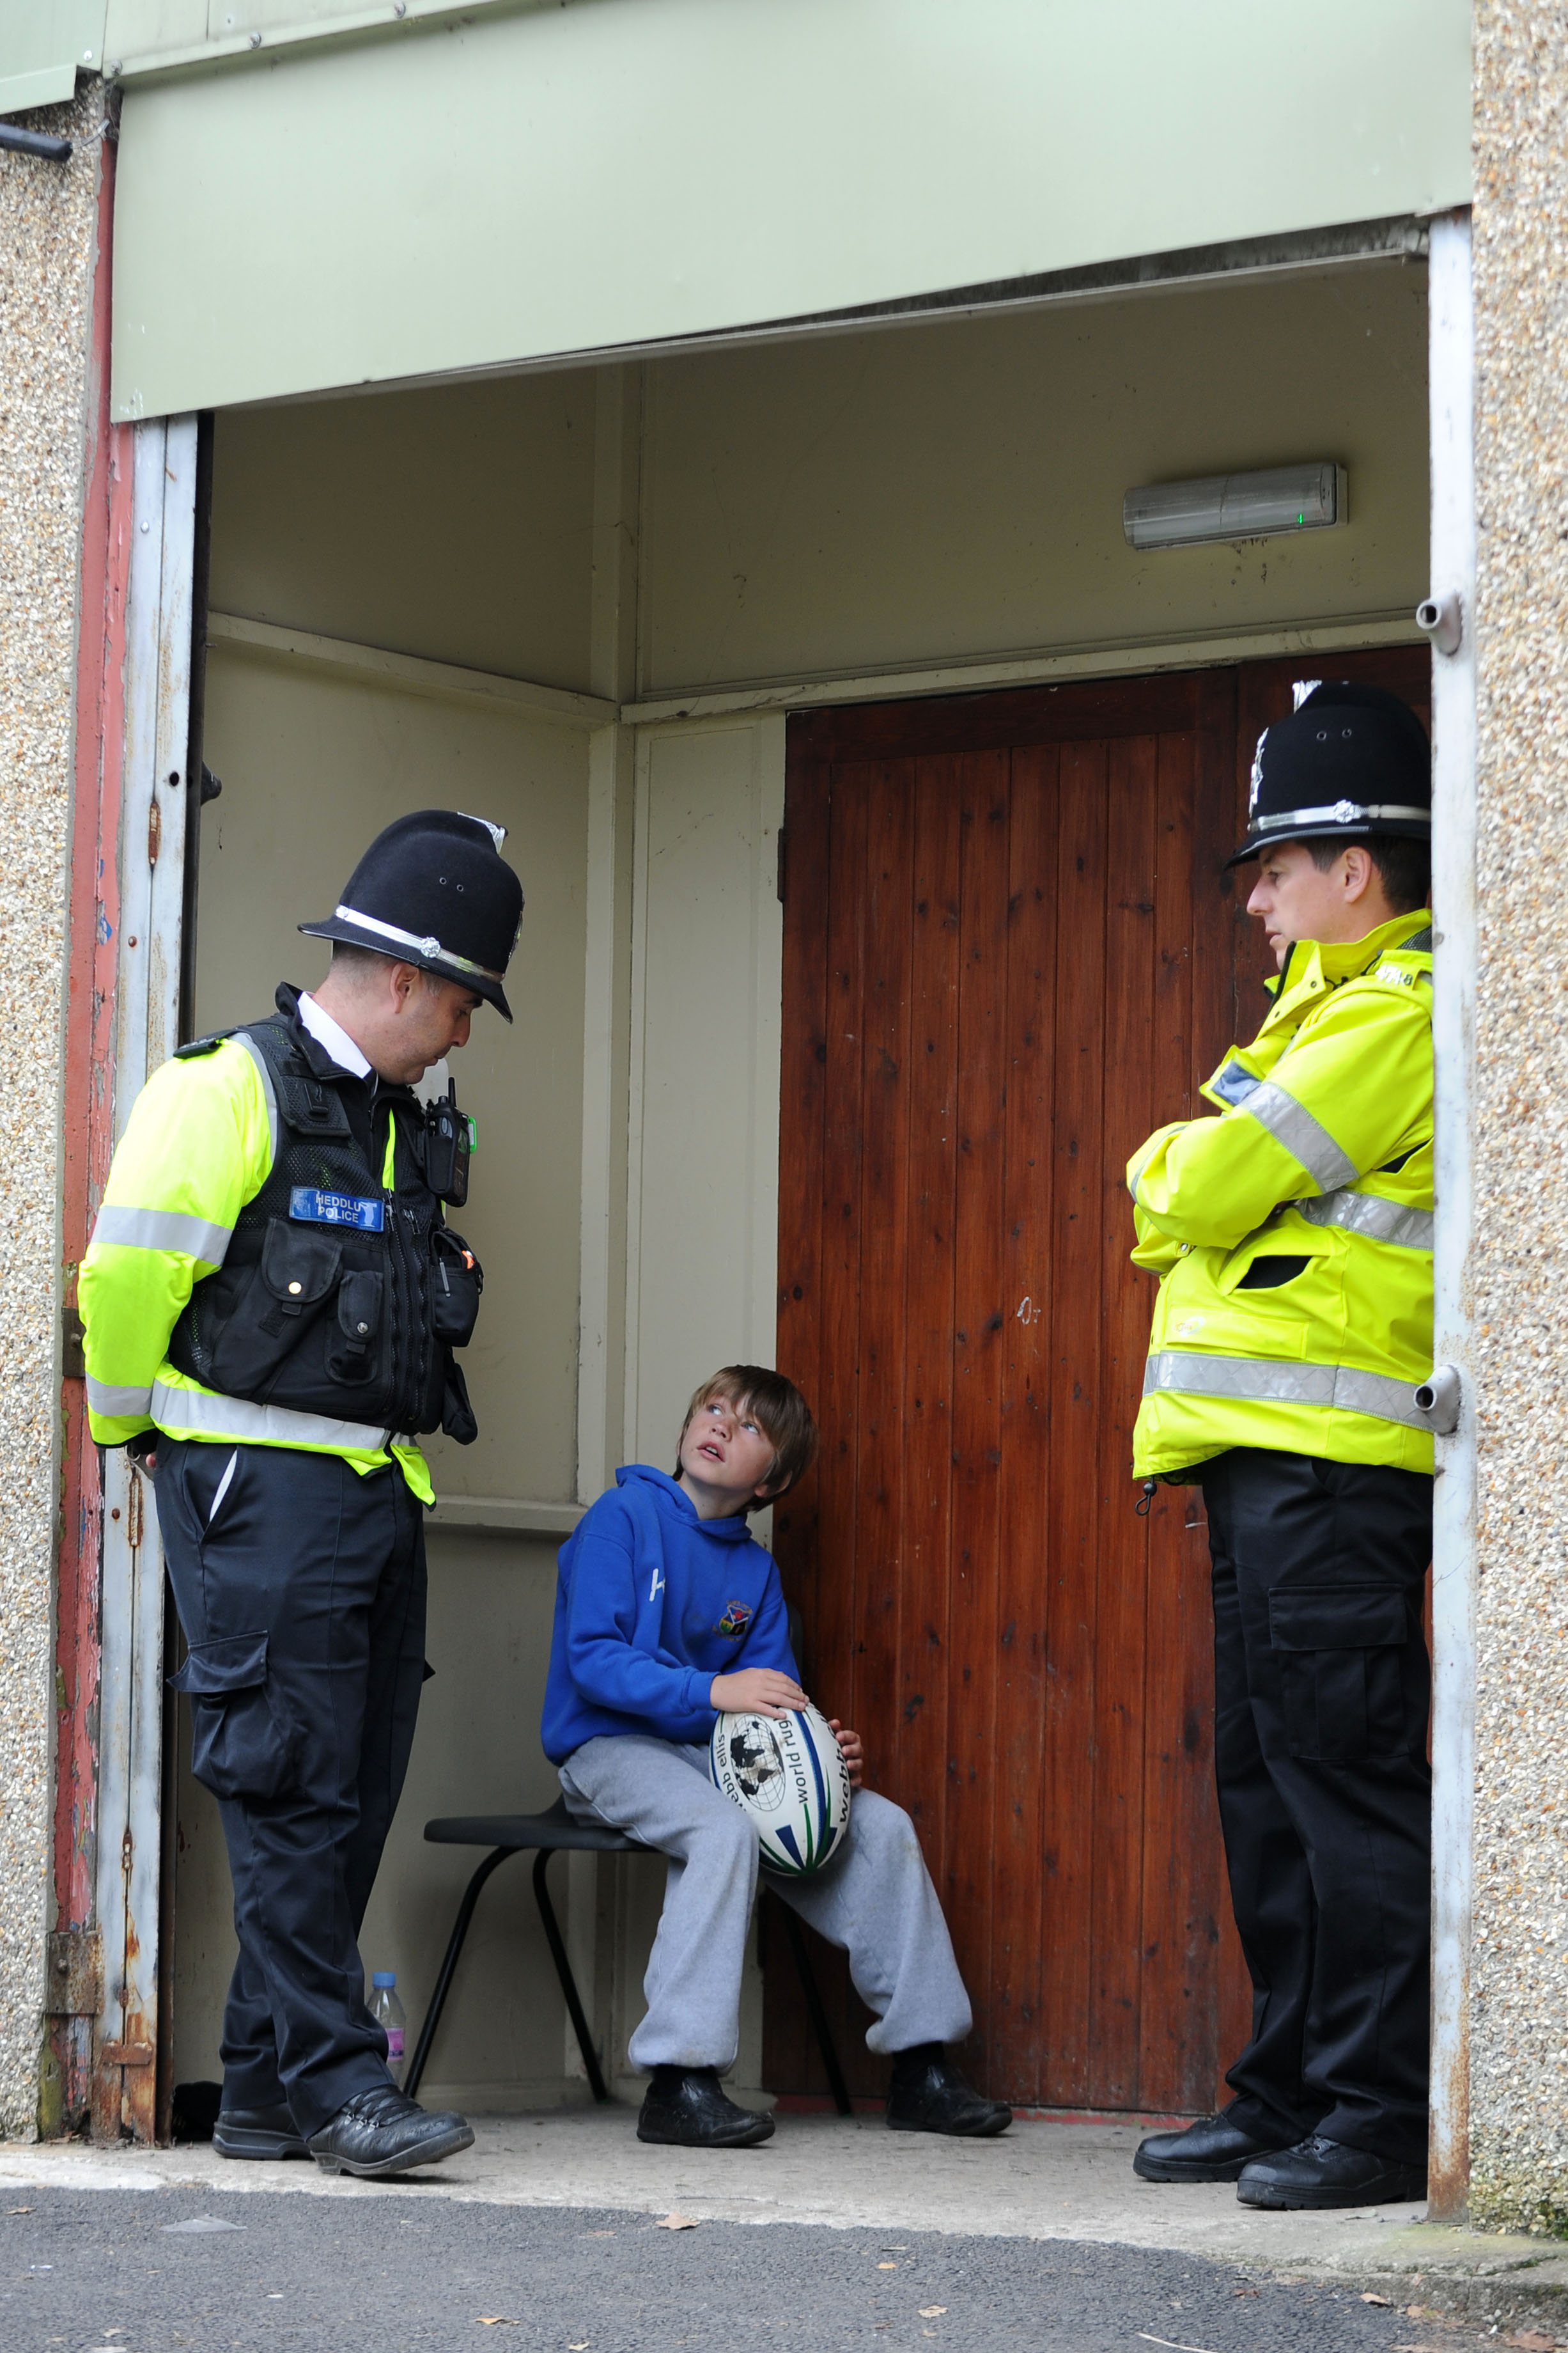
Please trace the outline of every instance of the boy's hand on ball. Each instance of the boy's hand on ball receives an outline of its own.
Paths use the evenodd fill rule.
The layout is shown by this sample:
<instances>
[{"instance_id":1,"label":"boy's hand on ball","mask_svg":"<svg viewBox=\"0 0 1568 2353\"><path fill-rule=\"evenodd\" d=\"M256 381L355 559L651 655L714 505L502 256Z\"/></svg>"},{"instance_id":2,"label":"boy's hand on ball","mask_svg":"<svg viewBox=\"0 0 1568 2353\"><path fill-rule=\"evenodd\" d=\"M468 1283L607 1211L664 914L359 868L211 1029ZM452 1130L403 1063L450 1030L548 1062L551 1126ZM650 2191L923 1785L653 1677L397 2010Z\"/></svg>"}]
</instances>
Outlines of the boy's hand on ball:
<instances>
[{"instance_id":1,"label":"boy's hand on ball","mask_svg":"<svg viewBox=\"0 0 1568 2353\"><path fill-rule=\"evenodd\" d=\"M851 1788L861 1788L864 1759L863 1746L860 1736L855 1731L843 1727L837 1719L829 1719L830 1728L836 1736L847 1768Z\"/></svg>"},{"instance_id":2,"label":"boy's hand on ball","mask_svg":"<svg viewBox=\"0 0 1568 2353\"><path fill-rule=\"evenodd\" d=\"M779 1670L754 1668L712 1677L709 1701L716 1710L739 1714L755 1714L777 1719L788 1710L807 1705L806 1694L794 1680Z\"/></svg>"}]
</instances>

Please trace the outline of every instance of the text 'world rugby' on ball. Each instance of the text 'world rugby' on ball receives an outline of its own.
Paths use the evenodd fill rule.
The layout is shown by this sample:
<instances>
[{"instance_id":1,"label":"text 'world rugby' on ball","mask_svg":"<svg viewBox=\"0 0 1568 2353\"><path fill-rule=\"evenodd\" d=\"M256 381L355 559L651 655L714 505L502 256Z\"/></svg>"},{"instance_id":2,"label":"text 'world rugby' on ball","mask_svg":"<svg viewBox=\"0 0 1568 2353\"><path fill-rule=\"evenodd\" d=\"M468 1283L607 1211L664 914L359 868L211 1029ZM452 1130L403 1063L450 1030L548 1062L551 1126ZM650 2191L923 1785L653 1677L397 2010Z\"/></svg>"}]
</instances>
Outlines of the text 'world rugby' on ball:
<instances>
[{"instance_id":1,"label":"text 'world rugby' on ball","mask_svg":"<svg viewBox=\"0 0 1568 2353\"><path fill-rule=\"evenodd\" d=\"M819 1870L837 1852L847 1831L851 1798L848 1772L833 1730L820 1711L811 1704L773 1718L755 1714L721 1713L710 1742L710 1768L715 1787L751 1817L757 1829L763 1867L779 1874L802 1875Z\"/></svg>"}]
</instances>

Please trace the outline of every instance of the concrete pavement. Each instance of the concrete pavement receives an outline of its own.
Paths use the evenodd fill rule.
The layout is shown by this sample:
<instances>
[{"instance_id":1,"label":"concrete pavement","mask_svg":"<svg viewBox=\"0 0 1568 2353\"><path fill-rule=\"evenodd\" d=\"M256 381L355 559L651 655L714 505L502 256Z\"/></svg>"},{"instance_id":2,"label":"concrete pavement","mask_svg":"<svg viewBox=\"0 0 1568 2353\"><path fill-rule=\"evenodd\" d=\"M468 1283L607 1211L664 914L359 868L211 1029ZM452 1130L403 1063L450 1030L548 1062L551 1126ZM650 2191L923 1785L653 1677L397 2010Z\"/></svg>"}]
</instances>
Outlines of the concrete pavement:
<instances>
[{"instance_id":1,"label":"concrete pavement","mask_svg":"<svg viewBox=\"0 0 1568 2353\"><path fill-rule=\"evenodd\" d=\"M0 2191L19 2194L32 2186L73 2191L190 2191L222 2210L262 2191L336 2200L601 2210L658 2218L675 2209L700 2221L915 2232L1133 2248L1363 2289L1500 2326L1561 2316L1568 2338L1568 2252L1549 2242L1474 2236L1426 2224L1422 2207L1400 2206L1319 2215L1258 2214L1240 2207L1229 2185L1144 2185L1130 2170L1139 2129L1126 2125L1019 2122L1001 2140L975 2143L889 2132L877 2116L781 2116L775 2140L754 2151L708 2153L647 2147L635 2139L633 2110L621 2106L476 2119L476 2147L425 2175L374 2186L322 2174L312 2164L226 2164L205 2145L164 2150L101 2150L79 2144L0 2144Z\"/></svg>"}]
</instances>

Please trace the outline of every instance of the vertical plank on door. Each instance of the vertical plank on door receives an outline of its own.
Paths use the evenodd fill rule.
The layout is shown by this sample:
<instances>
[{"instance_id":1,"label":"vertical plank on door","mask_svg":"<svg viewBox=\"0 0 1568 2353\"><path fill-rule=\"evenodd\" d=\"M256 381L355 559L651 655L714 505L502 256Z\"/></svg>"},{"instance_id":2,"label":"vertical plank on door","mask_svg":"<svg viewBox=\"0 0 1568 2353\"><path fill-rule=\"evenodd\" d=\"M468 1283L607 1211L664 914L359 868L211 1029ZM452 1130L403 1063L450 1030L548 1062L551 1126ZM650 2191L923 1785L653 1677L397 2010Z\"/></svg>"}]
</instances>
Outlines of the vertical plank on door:
<instances>
[{"instance_id":1,"label":"vertical plank on door","mask_svg":"<svg viewBox=\"0 0 1568 2353\"><path fill-rule=\"evenodd\" d=\"M1093 1844L1096 1856L1118 1855L1118 1868L1094 1871L1089 2058L1096 2105L1131 2109L1139 2107L1142 1851L1145 1833L1143 1771L1147 1554L1146 1522L1136 1515L1131 1434L1147 1351L1148 1302L1129 1264L1124 1162L1151 1129L1157 1053L1153 1018L1155 818L1159 738L1137 735L1110 743L1107 755L1108 839L1105 862L1100 1214L1097 1240L1101 1351L1093 1462L1099 1479L1096 1575Z\"/></svg>"},{"instance_id":2,"label":"vertical plank on door","mask_svg":"<svg viewBox=\"0 0 1568 2353\"><path fill-rule=\"evenodd\" d=\"M858 1472L855 1489L857 1585L854 1724L864 1737L873 1782L881 1758L890 1765L897 1749L900 1575L904 1546L905 1246L910 1181L909 1074L913 762L869 766L856 778L867 794L861 1029L860 1289L858 1303Z\"/></svg>"},{"instance_id":3,"label":"vertical plank on door","mask_svg":"<svg viewBox=\"0 0 1568 2353\"><path fill-rule=\"evenodd\" d=\"M1098 1449L1103 1150L1106 749L1102 741L1064 744L1060 757L1056 959L1056 1092L1053 1159L1052 1467L1045 1782L1047 1809L1046 1968L1041 2011L1045 2101L1051 2105L1080 2106L1090 2099L1095 1737L1095 1659L1100 1476Z\"/></svg>"},{"instance_id":4,"label":"vertical plank on door","mask_svg":"<svg viewBox=\"0 0 1568 2353\"><path fill-rule=\"evenodd\" d=\"M954 1236L955 1311L952 1381L952 1540L950 1620L949 1776L944 1871L940 1883L983 2039L990 2012L998 1611L999 1468L1001 1445L1003 1134L1006 1077L1006 908L1008 869L1008 759L1005 750L966 755L960 765L960 987Z\"/></svg>"},{"instance_id":5,"label":"vertical plank on door","mask_svg":"<svg viewBox=\"0 0 1568 2353\"><path fill-rule=\"evenodd\" d=\"M829 873L824 1129L821 1360L814 1405L822 1432L818 1481L819 1540L806 1634L816 1697L826 1712L853 1723L856 1715L859 1596L857 1586L859 1461L859 1320L861 1299L861 1166L863 1155L863 1039L865 992L865 861L869 798L862 772L850 767L836 774Z\"/></svg>"},{"instance_id":6,"label":"vertical plank on door","mask_svg":"<svg viewBox=\"0 0 1568 2353\"><path fill-rule=\"evenodd\" d=\"M1184 1526L1192 1488L1159 1488L1149 1514L1144 1749L1143 1969L1139 2105L1152 2113L1181 2113L1207 2105L1213 2069L1216 1983L1215 1822L1208 1714L1199 1696L1212 1683L1205 1560L1196 1558ZM1203 934L1209 894L1196 893L1195 860L1210 836L1200 836L1196 813L1196 749L1193 736L1160 740L1152 887L1156 954L1153 1023L1162 1045L1145 1131L1194 1112L1194 972L1223 976L1217 1001L1224 1008L1229 985L1228 910L1217 953ZM1136 1273L1130 1293L1145 1335L1157 1285L1152 1273Z\"/></svg>"},{"instance_id":7,"label":"vertical plank on door","mask_svg":"<svg viewBox=\"0 0 1568 2353\"><path fill-rule=\"evenodd\" d=\"M994 1906L990 2078L1008 2084L1032 2104L1041 2099L1039 2017L1045 1922L1042 1859L1047 1837L1043 1739L1047 1698L1047 1588L1054 1538L1049 1520L1052 1261L1049 1248L1052 1166L1050 1144L1055 1086L1055 986L1058 752L1051 744L1015 750L1011 763L1007 946L1007 1084L1005 1124L1003 1435L1000 1487L1001 1634L996 1715L994 1880L1006 1897Z\"/></svg>"},{"instance_id":8,"label":"vertical plank on door","mask_svg":"<svg viewBox=\"0 0 1568 2353\"><path fill-rule=\"evenodd\" d=\"M949 1604L953 1439L952 1407L960 968L960 793L956 761L941 757L917 763L911 895L909 1223L905 1239L906 1509L897 1748L889 1787L912 1814L933 1879L941 1885L945 1854L950 1663Z\"/></svg>"}]
</instances>

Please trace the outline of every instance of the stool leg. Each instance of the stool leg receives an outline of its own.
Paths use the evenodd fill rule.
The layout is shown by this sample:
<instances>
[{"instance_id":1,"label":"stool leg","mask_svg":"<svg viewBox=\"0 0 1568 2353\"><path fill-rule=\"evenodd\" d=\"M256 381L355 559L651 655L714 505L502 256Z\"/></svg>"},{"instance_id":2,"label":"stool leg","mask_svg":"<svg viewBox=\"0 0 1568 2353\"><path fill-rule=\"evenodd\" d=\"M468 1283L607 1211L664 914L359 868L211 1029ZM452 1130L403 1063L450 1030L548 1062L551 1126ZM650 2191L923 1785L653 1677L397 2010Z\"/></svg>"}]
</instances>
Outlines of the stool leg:
<instances>
[{"instance_id":1,"label":"stool leg","mask_svg":"<svg viewBox=\"0 0 1568 2353\"><path fill-rule=\"evenodd\" d=\"M793 1909L781 1900L778 1908L783 1917L805 2000L838 2115L847 2116L854 2112L837 2056L826 2014L815 1977L802 1926Z\"/></svg>"},{"instance_id":2,"label":"stool leg","mask_svg":"<svg viewBox=\"0 0 1568 2353\"><path fill-rule=\"evenodd\" d=\"M609 2097L593 2045L590 2031L547 1886L547 1866L554 1849L542 1849L537 1853L533 1869L533 1886L542 1924L595 2103L605 2104Z\"/></svg>"},{"instance_id":3,"label":"stool leg","mask_svg":"<svg viewBox=\"0 0 1568 2353\"><path fill-rule=\"evenodd\" d=\"M472 1875L461 1902L430 2004L423 2024L403 2088L409 2098L416 2098L479 1894L490 1875L517 1849L499 1848L489 1854Z\"/></svg>"}]
</instances>

